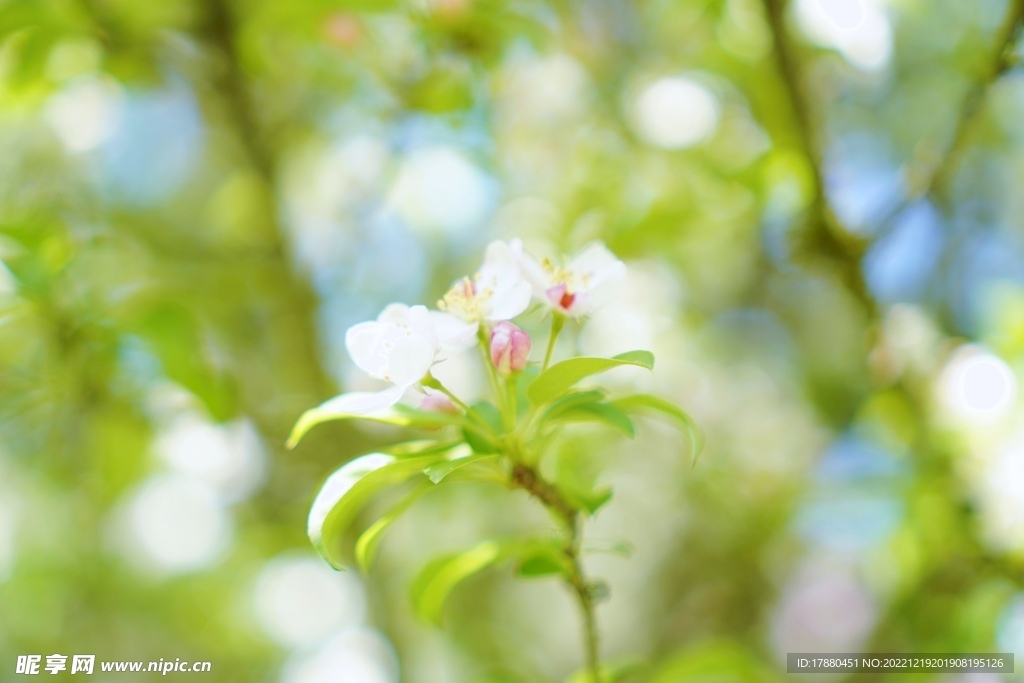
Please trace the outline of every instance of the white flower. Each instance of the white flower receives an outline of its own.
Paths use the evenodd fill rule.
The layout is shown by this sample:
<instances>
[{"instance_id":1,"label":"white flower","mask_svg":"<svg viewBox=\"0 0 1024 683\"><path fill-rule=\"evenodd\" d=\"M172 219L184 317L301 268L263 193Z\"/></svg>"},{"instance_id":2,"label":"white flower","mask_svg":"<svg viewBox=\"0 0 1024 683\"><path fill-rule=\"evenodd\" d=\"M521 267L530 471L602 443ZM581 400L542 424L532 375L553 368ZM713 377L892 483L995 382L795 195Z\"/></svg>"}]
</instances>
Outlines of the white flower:
<instances>
[{"instance_id":1,"label":"white flower","mask_svg":"<svg viewBox=\"0 0 1024 683\"><path fill-rule=\"evenodd\" d=\"M467 277L455 282L437 306L443 311L447 311L466 324L460 328L464 336L469 329L474 336L480 321L492 322L510 320L524 311L530 303L531 286L523 277L512 249L504 242L494 241L487 248L483 265L472 278ZM457 338L457 334L447 334L448 339ZM450 328L454 333L454 323L449 322Z\"/></svg>"},{"instance_id":2,"label":"white flower","mask_svg":"<svg viewBox=\"0 0 1024 683\"><path fill-rule=\"evenodd\" d=\"M518 262L522 276L530 283L534 297L556 312L573 317L583 316L614 299L621 291L626 275L626 266L611 253L603 243L597 242L591 244L562 266L557 266L547 259L539 262L524 251L520 240L513 240L511 249Z\"/></svg>"},{"instance_id":3,"label":"white flower","mask_svg":"<svg viewBox=\"0 0 1024 683\"><path fill-rule=\"evenodd\" d=\"M346 347L355 364L373 378L390 382L393 386L378 392L353 392L340 395L323 404L320 408L346 414L367 414L382 410L396 403L407 389L425 376L440 352L441 345L435 326L435 320L424 306L407 306L403 304L390 304L381 312L376 321L362 322L348 329L346 336Z\"/></svg>"}]
</instances>

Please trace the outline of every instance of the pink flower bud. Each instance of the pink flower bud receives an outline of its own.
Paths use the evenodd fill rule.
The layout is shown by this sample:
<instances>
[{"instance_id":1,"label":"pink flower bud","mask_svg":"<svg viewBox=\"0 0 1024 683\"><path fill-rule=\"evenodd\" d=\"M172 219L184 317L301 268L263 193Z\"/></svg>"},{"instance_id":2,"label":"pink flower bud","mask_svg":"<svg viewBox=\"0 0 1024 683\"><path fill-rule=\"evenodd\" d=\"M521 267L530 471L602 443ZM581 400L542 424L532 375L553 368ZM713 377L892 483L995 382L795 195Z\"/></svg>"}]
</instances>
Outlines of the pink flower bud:
<instances>
[{"instance_id":1,"label":"pink flower bud","mask_svg":"<svg viewBox=\"0 0 1024 683\"><path fill-rule=\"evenodd\" d=\"M452 413L456 413L459 411L449 397L443 393L429 387L423 387L425 395L421 401L419 408L420 410L437 412Z\"/></svg>"},{"instance_id":2,"label":"pink flower bud","mask_svg":"<svg viewBox=\"0 0 1024 683\"><path fill-rule=\"evenodd\" d=\"M490 348L491 358L500 375L508 376L525 368L532 344L530 337L526 332L510 322L502 321L494 326L491 333Z\"/></svg>"}]
</instances>

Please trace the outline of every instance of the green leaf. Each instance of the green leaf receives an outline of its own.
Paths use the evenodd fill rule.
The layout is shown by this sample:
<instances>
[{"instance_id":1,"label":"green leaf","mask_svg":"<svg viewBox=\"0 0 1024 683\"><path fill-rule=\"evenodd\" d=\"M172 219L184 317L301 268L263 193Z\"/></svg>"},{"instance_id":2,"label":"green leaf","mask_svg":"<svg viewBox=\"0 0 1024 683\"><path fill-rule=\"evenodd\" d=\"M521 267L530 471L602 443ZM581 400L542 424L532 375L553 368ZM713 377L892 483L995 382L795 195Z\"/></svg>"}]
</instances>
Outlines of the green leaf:
<instances>
[{"instance_id":1,"label":"green leaf","mask_svg":"<svg viewBox=\"0 0 1024 683\"><path fill-rule=\"evenodd\" d=\"M623 365L633 365L652 370L654 363L654 355L647 351L630 351L611 358L584 357L574 358L555 364L539 375L527 389L529 400L536 405L544 404L562 395L579 381L589 376Z\"/></svg>"},{"instance_id":2,"label":"green leaf","mask_svg":"<svg viewBox=\"0 0 1024 683\"><path fill-rule=\"evenodd\" d=\"M592 517L602 507L611 500L613 493L611 487L605 487L595 490L580 490L569 488L563 488L563 494L577 507L583 509Z\"/></svg>"},{"instance_id":3,"label":"green leaf","mask_svg":"<svg viewBox=\"0 0 1024 683\"><path fill-rule=\"evenodd\" d=\"M542 421L547 421L555 418L567 411L585 404L603 401L606 396L606 392L602 390L587 390L589 391L573 392L551 403L543 414Z\"/></svg>"},{"instance_id":4,"label":"green leaf","mask_svg":"<svg viewBox=\"0 0 1024 683\"><path fill-rule=\"evenodd\" d=\"M328 421L358 419L405 427L435 428L447 425L465 426L468 422L462 415L437 411L422 411L399 405L370 414L355 414L339 411L332 406L333 398L318 406L304 412L294 426L287 442L287 448L294 448L299 442L313 427Z\"/></svg>"},{"instance_id":5,"label":"green leaf","mask_svg":"<svg viewBox=\"0 0 1024 683\"><path fill-rule=\"evenodd\" d=\"M380 453L374 453L359 457L338 469L327 480L316 497L310 511L308 521L308 534L313 544L323 557L335 568L343 569L341 543L345 532L355 517L369 499L387 487L396 485L421 472L423 468L444 457L436 454L399 459L392 455Z\"/></svg>"},{"instance_id":6,"label":"green leaf","mask_svg":"<svg viewBox=\"0 0 1024 683\"><path fill-rule=\"evenodd\" d=\"M463 436L475 452L482 454L498 453L501 448L485 429L478 426L480 421L486 424L495 435L503 432L502 416L497 408L492 404L486 401L481 401L471 406L470 410L477 419L470 422L463 430Z\"/></svg>"},{"instance_id":7,"label":"green leaf","mask_svg":"<svg viewBox=\"0 0 1024 683\"><path fill-rule=\"evenodd\" d=\"M627 412L642 412L653 413L669 417L688 437L692 452L694 466L704 445L704 436L702 431L696 423L685 411L668 401L649 394L636 394L611 401L610 403Z\"/></svg>"},{"instance_id":8,"label":"green leaf","mask_svg":"<svg viewBox=\"0 0 1024 683\"><path fill-rule=\"evenodd\" d=\"M519 553L519 564L517 568L517 573L522 576L531 578L558 575L568 575L573 570L560 544L554 541L549 542L539 541L531 543L527 543Z\"/></svg>"},{"instance_id":9,"label":"green leaf","mask_svg":"<svg viewBox=\"0 0 1024 683\"><path fill-rule=\"evenodd\" d=\"M465 552L440 558L431 562L422 570L413 583L412 598L416 612L422 618L432 623L439 624L444 603L455 586L468 577L494 564L503 557L502 546L496 540L488 540Z\"/></svg>"},{"instance_id":10,"label":"green leaf","mask_svg":"<svg viewBox=\"0 0 1024 683\"><path fill-rule=\"evenodd\" d=\"M534 364L529 364L523 371L517 374L516 379L516 392L517 406L520 413L528 412L529 407L529 400L527 390L530 384L540 375L541 371L540 367Z\"/></svg>"},{"instance_id":11,"label":"green leaf","mask_svg":"<svg viewBox=\"0 0 1024 683\"><path fill-rule=\"evenodd\" d=\"M559 448L555 465L555 483L558 489L574 507L585 511L591 516L612 498L612 490L608 487L596 488L596 481L601 469L600 462L589 449L579 448L573 441L565 441Z\"/></svg>"},{"instance_id":12,"label":"green leaf","mask_svg":"<svg viewBox=\"0 0 1024 683\"><path fill-rule=\"evenodd\" d=\"M381 452L387 454L403 457L415 455L424 455L436 453L447 453L464 443L460 441L454 442L440 442L433 440L415 440L413 441L403 442L382 448Z\"/></svg>"},{"instance_id":13,"label":"green leaf","mask_svg":"<svg viewBox=\"0 0 1024 683\"><path fill-rule=\"evenodd\" d=\"M564 563L558 561L550 555L544 554L538 554L528 558L521 563L517 570L519 575L530 578L551 576L565 574L567 570Z\"/></svg>"},{"instance_id":14,"label":"green leaf","mask_svg":"<svg viewBox=\"0 0 1024 683\"><path fill-rule=\"evenodd\" d=\"M487 401L479 401L470 406L471 412L483 420L487 424L488 424L495 433L499 434L503 433L504 429L503 421L501 413L495 405Z\"/></svg>"},{"instance_id":15,"label":"green leaf","mask_svg":"<svg viewBox=\"0 0 1024 683\"><path fill-rule=\"evenodd\" d=\"M474 454L438 462L432 464L425 468L424 472L434 484L438 484L446 477L453 472L467 465L484 460L496 458L496 454L481 454Z\"/></svg>"},{"instance_id":16,"label":"green leaf","mask_svg":"<svg viewBox=\"0 0 1024 683\"><path fill-rule=\"evenodd\" d=\"M558 420L569 422L592 421L605 423L621 431L631 438L635 437L635 426L629 416L619 408L603 401L606 393L597 389L592 391L574 392L554 401L544 413L539 421L540 425L549 424Z\"/></svg>"},{"instance_id":17,"label":"green leaf","mask_svg":"<svg viewBox=\"0 0 1024 683\"><path fill-rule=\"evenodd\" d=\"M605 542L597 540L591 540L584 543L582 549L584 553L598 553L618 555L625 558L631 557L634 551L634 546L627 542L622 541L612 542Z\"/></svg>"},{"instance_id":18,"label":"green leaf","mask_svg":"<svg viewBox=\"0 0 1024 683\"><path fill-rule=\"evenodd\" d=\"M355 552L356 562L364 574L368 573L376 555L384 531L406 511L415 501L427 491L433 488L431 484L424 482L404 498L387 513L368 528L359 538L355 546Z\"/></svg>"},{"instance_id":19,"label":"green leaf","mask_svg":"<svg viewBox=\"0 0 1024 683\"><path fill-rule=\"evenodd\" d=\"M631 438L635 438L636 432L634 423L622 409L610 403L589 403L577 406L561 415L562 419L568 421L596 421L612 426Z\"/></svg>"},{"instance_id":20,"label":"green leaf","mask_svg":"<svg viewBox=\"0 0 1024 683\"><path fill-rule=\"evenodd\" d=\"M463 429L463 436L474 452L483 455L492 455L500 452L500 447L496 442L477 431L470 429Z\"/></svg>"}]
</instances>

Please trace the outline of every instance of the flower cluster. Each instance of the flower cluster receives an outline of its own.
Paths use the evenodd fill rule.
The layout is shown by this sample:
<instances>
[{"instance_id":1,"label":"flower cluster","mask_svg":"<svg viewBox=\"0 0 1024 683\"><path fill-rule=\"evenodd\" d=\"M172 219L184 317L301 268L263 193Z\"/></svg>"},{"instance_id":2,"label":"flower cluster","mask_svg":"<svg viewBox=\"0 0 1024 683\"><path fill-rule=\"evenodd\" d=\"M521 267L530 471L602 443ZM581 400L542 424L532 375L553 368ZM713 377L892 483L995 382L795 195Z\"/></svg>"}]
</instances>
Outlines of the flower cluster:
<instances>
[{"instance_id":1,"label":"flower cluster","mask_svg":"<svg viewBox=\"0 0 1024 683\"><path fill-rule=\"evenodd\" d=\"M560 266L547 259L539 261L527 253L518 239L509 243L494 241L487 248L483 265L474 275L458 279L438 303L438 310L429 310L421 305L409 306L398 303L388 304L375 321L359 323L348 330L345 345L354 363L369 376L392 384L382 391L345 393L329 401L331 410L356 415L370 414L395 405L410 388L422 383L433 365L448 352L467 348L485 340L491 361L499 374L506 377L525 368L531 348L530 336L510 321L525 312L534 298L558 317L582 317L613 298L621 289L627 269L602 243L594 243ZM436 408L449 405L426 385L423 407Z\"/></svg>"},{"instance_id":2,"label":"flower cluster","mask_svg":"<svg viewBox=\"0 0 1024 683\"><path fill-rule=\"evenodd\" d=\"M672 421L687 435L694 458L701 448L700 431L684 411L660 397L642 393L620 396L598 386L578 387L579 382L616 367L630 366L653 370L654 355L639 349L608 358L573 356L551 365L553 348L566 319L585 316L620 292L627 269L604 245L595 243L559 265L531 257L516 240L489 244L482 267L473 275L457 280L432 311L421 305L390 304L375 321L361 323L348 330L345 344L355 364L369 376L390 383L387 389L372 393L345 393L303 413L294 428L289 443L294 446L313 426L331 420L361 419L423 430L422 437L349 460L327 479L311 507L308 523L309 538L326 560L339 569L351 563L345 541L347 532L367 500L383 490L419 480L400 502L361 533L353 550L355 562L366 571L371 565L384 530L426 490L450 481L497 481L528 493L549 511L561 530L561 537L489 539L462 553L434 559L413 583L413 600L417 613L426 620L439 621L446 594L466 576L505 561L514 561L523 576L559 576L577 597L586 630L585 647L589 681L599 681L598 638L593 610L609 591L603 582L586 577L580 560L582 520L595 514L611 498L612 490L582 469L561 462L549 479L542 466L546 457L559 457L559 439L572 439L568 424L587 423L613 429L630 438L636 435L634 416L648 415ZM488 371L490 398L468 405L433 376L432 367L453 351L477 345ZM529 308L534 299L551 315L551 331L540 367L528 365L533 341L513 320ZM411 389L422 396L418 408L395 404Z\"/></svg>"}]
</instances>

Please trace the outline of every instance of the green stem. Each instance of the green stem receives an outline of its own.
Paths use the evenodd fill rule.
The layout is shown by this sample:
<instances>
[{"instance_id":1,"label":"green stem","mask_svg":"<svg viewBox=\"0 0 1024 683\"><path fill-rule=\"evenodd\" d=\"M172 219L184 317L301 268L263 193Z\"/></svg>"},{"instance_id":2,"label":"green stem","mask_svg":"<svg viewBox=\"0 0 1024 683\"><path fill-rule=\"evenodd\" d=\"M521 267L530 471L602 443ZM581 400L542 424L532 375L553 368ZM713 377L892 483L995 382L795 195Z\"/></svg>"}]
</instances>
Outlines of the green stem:
<instances>
[{"instance_id":1,"label":"green stem","mask_svg":"<svg viewBox=\"0 0 1024 683\"><path fill-rule=\"evenodd\" d=\"M432 375L428 375L429 381L424 380L423 384L440 391L446 395L453 403L464 411L468 419L484 429L484 435L493 434L493 428L464 402L448 389Z\"/></svg>"},{"instance_id":2,"label":"green stem","mask_svg":"<svg viewBox=\"0 0 1024 683\"><path fill-rule=\"evenodd\" d=\"M513 372L513 375L505 379L505 387L507 394L508 415L509 415L508 431L512 431L516 424L518 415L517 394L517 374Z\"/></svg>"},{"instance_id":3,"label":"green stem","mask_svg":"<svg viewBox=\"0 0 1024 683\"><path fill-rule=\"evenodd\" d=\"M435 382L430 387L435 388L443 393L454 403L469 415L471 411L469 406L455 395L442 384L434 378Z\"/></svg>"},{"instance_id":4,"label":"green stem","mask_svg":"<svg viewBox=\"0 0 1024 683\"><path fill-rule=\"evenodd\" d=\"M478 340L492 393L497 404L503 416L506 426L514 422L514 415L510 418L505 393L502 388L501 382L490 356L489 342L487 333L482 324L478 333Z\"/></svg>"},{"instance_id":5,"label":"green stem","mask_svg":"<svg viewBox=\"0 0 1024 683\"><path fill-rule=\"evenodd\" d=\"M569 546L566 551L572 570L572 575L567 579L577 597L584 625L586 667L589 673L590 683L600 683L599 646L599 637L596 619L594 600L585 577L580 560L580 550L581 534L579 528L578 516L573 525Z\"/></svg>"},{"instance_id":6,"label":"green stem","mask_svg":"<svg viewBox=\"0 0 1024 683\"><path fill-rule=\"evenodd\" d=\"M536 470L524 464L518 464L513 467L512 476L513 484L524 489L565 523L568 533L564 552L570 564L570 574L565 579L577 598L584 626L584 639L585 667L588 673L588 683L601 683L599 659L599 634L596 620L594 596L584 573L580 559L582 538L580 514L578 510L571 506L551 484L544 480Z\"/></svg>"},{"instance_id":7,"label":"green stem","mask_svg":"<svg viewBox=\"0 0 1024 683\"><path fill-rule=\"evenodd\" d=\"M564 325L565 317L559 313L553 311L552 318L552 323L550 336L542 369L545 370L549 367L556 341Z\"/></svg>"}]
</instances>

